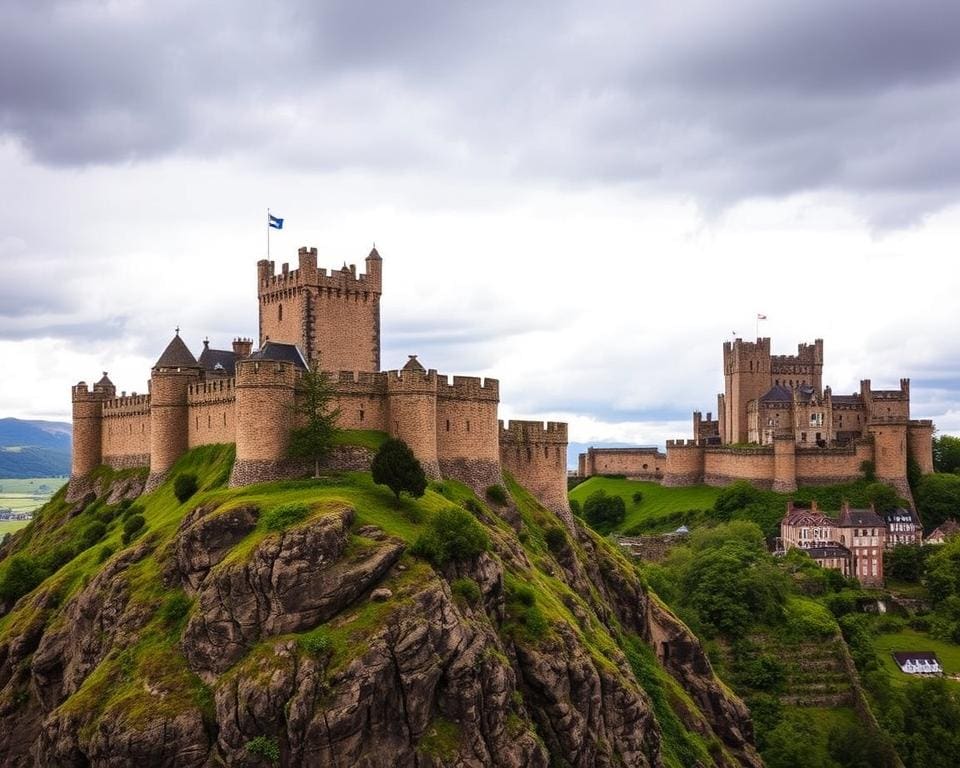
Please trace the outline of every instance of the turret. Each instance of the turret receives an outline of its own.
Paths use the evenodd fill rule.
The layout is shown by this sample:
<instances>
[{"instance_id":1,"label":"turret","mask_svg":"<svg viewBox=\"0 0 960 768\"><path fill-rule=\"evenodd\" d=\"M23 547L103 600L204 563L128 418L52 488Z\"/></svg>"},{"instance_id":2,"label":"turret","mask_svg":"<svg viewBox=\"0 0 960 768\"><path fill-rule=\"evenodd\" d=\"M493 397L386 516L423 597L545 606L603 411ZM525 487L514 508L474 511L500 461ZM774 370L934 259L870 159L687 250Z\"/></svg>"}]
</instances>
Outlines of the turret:
<instances>
[{"instance_id":1,"label":"turret","mask_svg":"<svg viewBox=\"0 0 960 768\"><path fill-rule=\"evenodd\" d=\"M375 246L374 246L368 255L365 260L366 273L371 289L380 292L382 289L382 259Z\"/></svg>"},{"instance_id":2,"label":"turret","mask_svg":"<svg viewBox=\"0 0 960 768\"><path fill-rule=\"evenodd\" d=\"M500 459L503 469L508 472L546 507L561 516L568 524L573 525L567 497L567 483L566 454L568 442L567 423L512 420L506 424L501 420L499 426Z\"/></svg>"},{"instance_id":3,"label":"turret","mask_svg":"<svg viewBox=\"0 0 960 768\"><path fill-rule=\"evenodd\" d=\"M85 382L82 381L72 388L72 434L71 481L87 475L102 463L102 403L108 396L102 391L90 390Z\"/></svg>"},{"instance_id":4,"label":"turret","mask_svg":"<svg viewBox=\"0 0 960 768\"><path fill-rule=\"evenodd\" d=\"M239 337L233 340L232 346L234 354L238 360L249 357L252 351L253 343L252 339Z\"/></svg>"},{"instance_id":5,"label":"turret","mask_svg":"<svg viewBox=\"0 0 960 768\"><path fill-rule=\"evenodd\" d=\"M436 422L437 400L437 371L432 369L427 370L420 364L415 355L411 355L409 360L400 371L391 371L387 373L388 430L391 436L405 440L423 466L428 477L439 478L440 474L437 447L437 426Z\"/></svg>"},{"instance_id":6,"label":"turret","mask_svg":"<svg viewBox=\"0 0 960 768\"><path fill-rule=\"evenodd\" d=\"M153 367L151 375L150 427L150 474L147 484L148 491L160 484L177 459L188 450L188 388L202 376L200 366L177 332Z\"/></svg>"}]
</instances>

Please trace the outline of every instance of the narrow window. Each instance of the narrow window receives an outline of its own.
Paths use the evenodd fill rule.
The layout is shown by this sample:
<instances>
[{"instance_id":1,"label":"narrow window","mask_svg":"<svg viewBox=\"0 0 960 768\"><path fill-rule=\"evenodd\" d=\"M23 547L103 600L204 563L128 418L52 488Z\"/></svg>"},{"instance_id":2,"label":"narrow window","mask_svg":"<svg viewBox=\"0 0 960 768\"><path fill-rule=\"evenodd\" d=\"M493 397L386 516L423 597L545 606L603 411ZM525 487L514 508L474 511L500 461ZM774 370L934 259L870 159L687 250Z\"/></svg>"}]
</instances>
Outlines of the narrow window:
<instances>
[{"instance_id":1,"label":"narrow window","mask_svg":"<svg viewBox=\"0 0 960 768\"><path fill-rule=\"evenodd\" d=\"M544 453L545 459L548 459L549 457L549 448L550 447L546 446L544 448Z\"/></svg>"},{"instance_id":2,"label":"narrow window","mask_svg":"<svg viewBox=\"0 0 960 768\"><path fill-rule=\"evenodd\" d=\"M281 302L278 306L278 321L282 322L283 318L283 306Z\"/></svg>"},{"instance_id":3,"label":"narrow window","mask_svg":"<svg viewBox=\"0 0 960 768\"><path fill-rule=\"evenodd\" d=\"M469 432L470 432L470 422L468 419L466 422L466 431Z\"/></svg>"},{"instance_id":4,"label":"narrow window","mask_svg":"<svg viewBox=\"0 0 960 768\"><path fill-rule=\"evenodd\" d=\"M225 411L223 414L223 425L226 426L227 424L227 416Z\"/></svg>"},{"instance_id":5,"label":"narrow window","mask_svg":"<svg viewBox=\"0 0 960 768\"><path fill-rule=\"evenodd\" d=\"M212 414L208 413L208 429L211 428L212 424Z\"/></svg>"},{"instance_id":6,"label":"narrow window","mask_svg":"<svg viewBox=\"0 0 960 768\"><path fill-rule=\"evenodd\" d=\"M450 421L448 418L446 421L446 431L449 432L450 430Z\"/></svg>"},{"instance_id":7,"label":"narrow window","mask_svg":"<svg viewBox=\"0 0 960 768\"><path fill-rule=\"evenodd\" d=\"M359 421L362 422L364 421L364 410L360 408L359 413Z\"/></svg>"},{"instance_id":8,"label":"narrow window","mask_svg":"<svg viewBox=\"0 0 960 768\"><path fill-rule=\"evenodd\" d=\"M199 430L199 418L197 415L195 418L195 429Z\"/></svg>"},{"instance_id":9,"label":"narrow window","mask_svg":"<svg viewBox=\"0 0 960 768\"><path fill-rule=\"evenodd\" d=\"M527 462L528 462L532 461L532 457L531 450L528 446L526 449Z\"/></svg>"}]
</instances>

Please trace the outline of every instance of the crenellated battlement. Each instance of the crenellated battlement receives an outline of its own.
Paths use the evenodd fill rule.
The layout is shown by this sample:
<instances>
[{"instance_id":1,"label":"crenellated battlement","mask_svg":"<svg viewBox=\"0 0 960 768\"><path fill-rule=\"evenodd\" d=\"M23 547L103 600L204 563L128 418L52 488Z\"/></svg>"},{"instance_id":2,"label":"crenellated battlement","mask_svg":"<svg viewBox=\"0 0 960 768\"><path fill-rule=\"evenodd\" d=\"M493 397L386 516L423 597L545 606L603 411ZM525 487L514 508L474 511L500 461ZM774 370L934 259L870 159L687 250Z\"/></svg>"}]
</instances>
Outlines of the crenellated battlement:
<instances>
[{"instance_id":1,"label":"crenellated battlement","mask_svg":"<svg viewBox=\"0 0 960 768\"><path fill-rule=\"evenodd\" d=\"M478 377L460 376L453 376L452 385L448 376L440 374L437 384L437 397L455 399L499 401L499 380L491 378L482 379Z\"/></svg>"},{"instance_id":2,"label":"crenellated battlement","mask_svg":"<svg viewBox=\"0 0 960 768\"><path fill-rule=\"evenodd\" d=\"M144 415L149 413L151 399L149 394L135 394L118 397L103 401L103 415L105 418L122 416L134 414L140 415Z\"/></svg>"},{"instance_id":3,"label":"crenellated battlement","mask_svg":"<svg viewBox=\"0 0 960 768\"><path fill-rule=\"evenodd\" d=\"M322 290L352 293L381 293L381 282L378 274L358 274L355 264L345 264L341 269L329 269L317 267L317 248L301 247L298 252L299 260L298 268L291 270L288 262L282 263L278 274L275 261L262 260L258 262L258 295L263 296L300 287L308 287Z\"/></svg>"},{"instance_id":4,"label":"crenellated battlement","mask_svg":"<svg viewBox=\"0 0 960 768\"><path fill-rule=\"evenodd\" d=\"M666 442L666 447L674 449L681 448L700 448L696 440L690 439L668 439Z\"/></svg>"},{"instance_id":5,"label":"crenellated battlement","mask_svg":"<svg viewBox=\"0 0 960 768\"><path fill-rule=\"evenodd\" d=\"M235 379L231 377L221 377L189 385L188 390L188 403L191 405L233 401L235 397Z\"/></svg>"},{"instance_id":6,"label":"crenellated battlement","mask_svg":"<svg viewBox=\"0 0 960 768\"><path fill-rule=\"evenodd\" d=\"M420 369L409 369L407 370L394 370L386 372L386 377L388 393L411 392L429 392L436 393L437 389L438 375L435 369L424 370Z\"/></svg>"},{"instance_id":7,"label":"crenellated battlement","mask_svg":"<svg viewBox=\"0 0 960 768\"><path fill-rule=\"evenodd\" d=\"M501 443L515 443L519 444L534 443L566 444L568 440L568 424L561 422L548 422L517 420L511 420L505 424L503 420L498 420L500 439Z\"/></svg>"},{"instance_id":8,"label":"crenellated battlement","mask_svg":"<svg viewBox=\"0 0 960 768\"><path fill-rule=\"evenodd\" d=\"M287 386L293 389L302 374L299 368L289 362L253 359L237 361L234 387L277 386Z\"/></svg>"}]
</instances>

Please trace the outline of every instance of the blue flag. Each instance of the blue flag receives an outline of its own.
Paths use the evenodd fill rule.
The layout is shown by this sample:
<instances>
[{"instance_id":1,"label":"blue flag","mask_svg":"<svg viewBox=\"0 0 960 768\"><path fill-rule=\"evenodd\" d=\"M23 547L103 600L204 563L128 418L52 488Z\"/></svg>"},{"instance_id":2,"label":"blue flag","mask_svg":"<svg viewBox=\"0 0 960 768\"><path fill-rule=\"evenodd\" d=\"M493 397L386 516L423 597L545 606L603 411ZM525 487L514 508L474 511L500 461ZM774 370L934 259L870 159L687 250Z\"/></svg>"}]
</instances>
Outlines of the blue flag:
<instances>
[{"instance_id":1,"label":"blue flag","mask_svg":"<svg viewBox=\"0 0 960 768\"><path fill-rule=\"evenodd\" d=\"M283 224L284 220L283 218L276 217L271 214L268 214L268 226L279 230L283 228Z\"/></svg>"}]
</instances>

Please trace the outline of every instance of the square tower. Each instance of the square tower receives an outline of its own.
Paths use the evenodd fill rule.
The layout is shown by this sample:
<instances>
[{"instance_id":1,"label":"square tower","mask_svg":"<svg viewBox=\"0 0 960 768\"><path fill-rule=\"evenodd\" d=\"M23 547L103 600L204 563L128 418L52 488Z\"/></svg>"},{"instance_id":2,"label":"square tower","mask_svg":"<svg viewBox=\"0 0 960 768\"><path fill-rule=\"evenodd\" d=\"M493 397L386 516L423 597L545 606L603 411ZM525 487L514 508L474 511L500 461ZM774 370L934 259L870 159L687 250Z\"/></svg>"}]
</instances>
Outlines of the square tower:
<instances>
[{"instance_id":1,"label":"square tower","mask_svg":"<svg viewBox=\"0 0 960 768\"><path fill-rule=\"evenodd\" d=\"M280 274L275 274L275 262L264 260L258 262L259 339L261 348L267 340L296 344L310 365L319 358L323 370L334 371L375 372L380 370L380 304L382 272L382 260L375 247L365 259L366 273L357 275L356 266L344 264L340 270L317 269L317 248L299 248L299 268L291 271L286 263L282 265Z\"/></svg>"}]
</instances>

